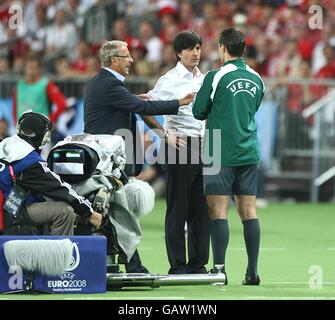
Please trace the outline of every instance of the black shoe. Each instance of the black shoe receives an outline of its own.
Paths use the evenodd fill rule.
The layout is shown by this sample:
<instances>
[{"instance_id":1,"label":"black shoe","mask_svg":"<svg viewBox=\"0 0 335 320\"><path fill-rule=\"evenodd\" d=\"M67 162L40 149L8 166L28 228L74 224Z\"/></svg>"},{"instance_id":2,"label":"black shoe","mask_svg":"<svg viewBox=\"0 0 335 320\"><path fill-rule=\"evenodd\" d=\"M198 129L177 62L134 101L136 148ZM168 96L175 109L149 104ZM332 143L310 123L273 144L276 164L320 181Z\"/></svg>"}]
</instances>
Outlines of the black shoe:
<instances>
[{"instance_id":1,"label":"black shoe","mask_svg":"<svg viewBox=\"0 0 335 320\"><path fill-rule=\"evenodd\" d=\"M150 273L147 268L142 265L140 257L137 250L136 250L133 255L129 262L125 265L126 273L145 273L149 274Z\"/></svg>"},{"instance_id":2,"label":"black shoe","mask_svg":"<svg viewBox=\"0 0 335 320\"><path fill-rule=\"evenodd\" d=\"M196 269L187 270L187 273L190 274L208 274L208 272L204 266Z\"/></svg>"},{"instance_id":3,"label":"black shoe","mask_svg":"<svg viewBox=\"0 0 335 320\"><path fill-rule=\"evenodd\" d=\"M218 274L218 269L214 267L214 268L210 270L209 274ZM228 280L227 275L225 271L224 271L220 273L223 273L225 276L225 280L224 285L228 285Z\"/></svg>"},{"instance_id":4,"label":"black shoe","mask_svg":"<svg viewBox=\"0 0 335 320\"><path fill-rule=\"evenodd\" d=\"M149 270L145 267L141 265L142 266L138 266L134 268L126 268L126 273L141 273L150 274Z\"/></svg>"},{"instance_id":5,"label":"black shoe","mask_svg":"<svg viewBox=\"0 0 335 320\"><path fill-rule=\"evenodd\" d=\"M185 268L179 267L181 268L170 268L170 271L169 269L168 274L172 275L181 274L187 274L186 268Z\"/></svg>"},{"instance_id":6,"label":"black shoe","mask_svg":"<svg viewBox=\"0 0 335 320\"><path fill-rule=\"evenodd\" d=\"M141 273L150 274L150 272L147 268L142 265L136 270L135 274L136 273Z\"/></svg>"},{"instance_id":7,"label":"black shoe","mask_svg":"<svg viewBox=\"0 0 335 320\"><path fill-rule=\"evenodd\" d=\"M243 282L241 283L244 285L249 285L258 286L260 283L260 277L256 274L252 274L254 275L245 275L245 278Z\"/></svg>"},{"instance_id":8,"label":"black shoe","mask_svg":"<svg viewBox=\"0 0 335 320\"><path fill-rule=\"evenodd\" d=\"M141 273L150 274L149 270L145 267L142 265L138 265L140 266L134 266L131 268L130 268L126 266L126 273Z\"/></svg>"}]
</instances>

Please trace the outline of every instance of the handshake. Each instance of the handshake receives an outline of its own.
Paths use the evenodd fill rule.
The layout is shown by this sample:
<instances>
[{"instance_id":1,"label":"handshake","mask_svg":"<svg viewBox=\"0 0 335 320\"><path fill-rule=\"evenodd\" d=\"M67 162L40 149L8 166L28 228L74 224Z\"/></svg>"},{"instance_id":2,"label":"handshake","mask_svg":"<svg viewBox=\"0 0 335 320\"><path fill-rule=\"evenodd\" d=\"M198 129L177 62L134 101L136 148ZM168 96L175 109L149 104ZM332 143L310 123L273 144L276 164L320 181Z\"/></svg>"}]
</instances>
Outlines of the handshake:
<instances>
[{"instance_id":1,"label":"handshake","mask_svg":"<svg viewBox=\"0 0 335 320\"><path fill-rule=\"evenodd\" d=\"M178 100L180 106L187 105L191 102L192 102L196 94L196 92L192 92L188 94L182 98Z\"/></svg>"},{"instance_id":2,"label":"handshake","mask_svg":"<svg viewBox=\"0 0 335 320\"><path fill-rule=\"evenodd\" d=\"M196 94L196 92L190 92L192 93L188 93L187 95L180 99L178 99L180 107L181 106L187 105L191 102L192 102ZM150 100L150 96L147 94L139 94L138 97L143 100L147 100L146 101Z\"/></svg>"}]
</instances>

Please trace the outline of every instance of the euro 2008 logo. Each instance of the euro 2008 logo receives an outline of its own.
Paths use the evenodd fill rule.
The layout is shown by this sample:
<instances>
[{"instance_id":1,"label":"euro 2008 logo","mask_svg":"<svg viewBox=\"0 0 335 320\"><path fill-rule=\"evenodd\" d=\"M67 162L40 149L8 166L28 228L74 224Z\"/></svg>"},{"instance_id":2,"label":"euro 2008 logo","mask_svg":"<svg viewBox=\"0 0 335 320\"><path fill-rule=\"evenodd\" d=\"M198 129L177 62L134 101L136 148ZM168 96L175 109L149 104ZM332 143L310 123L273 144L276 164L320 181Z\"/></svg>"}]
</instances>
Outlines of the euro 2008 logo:
<instances>
[{"instance_id":1,"label":"euro 2008 logo","mask_svg":"<svg viewBox=\"0 0 335 320\"><path fill-rule=\"evenodd\" d=\"M80 262L80 253L78 247L76 243L72 243L72 247L73 247L72 251L72 255L70 264L66 271L70 271L74 270L79 266Z\"/></svg>"},{"instance_id":2,"label":"euro 2008 logo","mask_svg":"<svg viewBox=\"0 0 335 320\"><path fill-rule=\"evenodd\" d=\"M76 243L72 243L72 255L71 260L69 266L66 271L59 275L60 280L52 280L48 281L48 287L51 288L54 292L75 291L80 291L87 286L87 282L85 279L81 280L74 279L77 275L71 271L75 270L80 264L80 254L79 249Z\"/></svg>"},{"instance_id":3,"label":"euro 2008 logo","mask_svg":"<svg viewBox=\"0 0 335 320\"><path fill-rule=\"evenodd\" d=\"M78 246L74 241L72 244L72 253L71 260L69 264L69 267L64 270L66 271L58 276L62 279L62 280L67 278L72 280L74 278L75 274L70 271L72 271L76 269L79 266L80 262L80 254Z\"/></svg>"}]
</instances>

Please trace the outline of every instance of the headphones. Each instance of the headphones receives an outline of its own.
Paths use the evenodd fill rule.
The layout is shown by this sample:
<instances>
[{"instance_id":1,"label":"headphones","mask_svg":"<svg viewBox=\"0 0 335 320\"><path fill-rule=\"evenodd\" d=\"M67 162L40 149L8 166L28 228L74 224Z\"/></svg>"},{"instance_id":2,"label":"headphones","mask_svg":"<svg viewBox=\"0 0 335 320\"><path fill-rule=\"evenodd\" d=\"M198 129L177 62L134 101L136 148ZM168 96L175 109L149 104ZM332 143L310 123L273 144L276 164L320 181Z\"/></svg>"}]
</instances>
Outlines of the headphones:
<instances>
[{"instance_id":1,"label":"headphones","mask_svg":"<svg viewBox=\"0 0 335 320\"><path fill-rule=\"evenodd\" d=\"M37 145L35 146L40 148L51 141L51 132L54 128L52 123L50 119L46 116L42 114L28 110L21 115L17 123L16 128L16 132L18 135L22 135L28 138L33 141L33 142ZM21 127L25 119L29 118L27 117L36 117L42 120L45 125L45 127L42 133L38 135L34 132L30 135L22 132L22 128Z\"/></svg>"}]
</instances>

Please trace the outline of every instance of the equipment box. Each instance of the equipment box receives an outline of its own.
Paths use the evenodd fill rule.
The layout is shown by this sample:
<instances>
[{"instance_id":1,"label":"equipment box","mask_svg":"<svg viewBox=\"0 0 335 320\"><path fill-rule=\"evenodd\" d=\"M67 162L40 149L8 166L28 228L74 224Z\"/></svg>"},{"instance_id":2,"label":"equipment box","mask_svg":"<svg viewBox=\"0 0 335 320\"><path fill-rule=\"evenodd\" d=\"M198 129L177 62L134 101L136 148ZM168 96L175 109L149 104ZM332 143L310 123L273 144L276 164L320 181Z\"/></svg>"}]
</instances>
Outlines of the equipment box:
<instances>
[{"instance_id":1,"label":"equipment box","mask_svg":"<svg viewBox=\"0 0 335 320\"><path fill-rule=\"evenodd\" d=\"M6 258L4 254L4 243L14 240L39 240L43 239L50 240L54 240L69 239L72 243L72 260L70 266L62 273L56 276L43 276L39 273L34 274L34 290L43 292L69 294L82 293L106 293L106 238L103 236L0 236L0 292L12 292L24 290L28 272L21 266L8 266Z\"/></svg>"}]
</instances>

